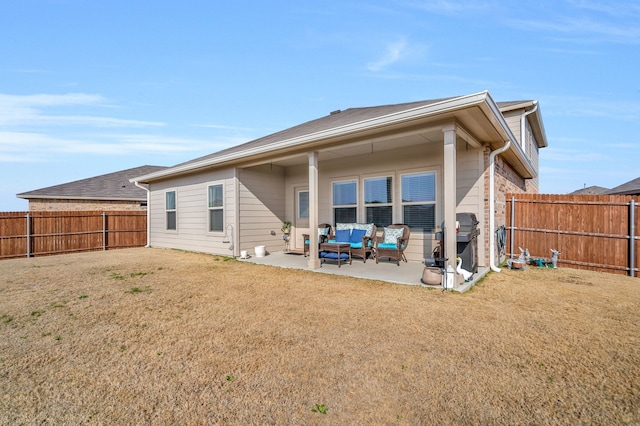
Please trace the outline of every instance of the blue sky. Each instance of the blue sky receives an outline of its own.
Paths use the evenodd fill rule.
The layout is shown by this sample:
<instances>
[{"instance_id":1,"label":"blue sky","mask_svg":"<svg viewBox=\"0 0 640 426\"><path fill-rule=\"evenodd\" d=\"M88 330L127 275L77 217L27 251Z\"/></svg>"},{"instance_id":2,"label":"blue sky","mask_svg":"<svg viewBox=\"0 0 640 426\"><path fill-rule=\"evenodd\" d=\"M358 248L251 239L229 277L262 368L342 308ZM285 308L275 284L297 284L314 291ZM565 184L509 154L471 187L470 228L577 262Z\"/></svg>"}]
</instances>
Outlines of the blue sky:
<instances>
[{"instance_id":1,"label":"blue sky","mask_svg":"<svg viewBox=\"0 0 640 426\"><path fill-rule=\"evenodd\" d=\"M14 194L147 164L169 166L326 115L333 110L463 95L488 90L496 101L539 99L549 145L541 151L541 193L565 193L591 185L613 187L640 176L640 65L640 1L491 1L404 0L368 1L178 1L0 0L0 211L27 210L27 203Z\"/></svg>"}]
</instances>

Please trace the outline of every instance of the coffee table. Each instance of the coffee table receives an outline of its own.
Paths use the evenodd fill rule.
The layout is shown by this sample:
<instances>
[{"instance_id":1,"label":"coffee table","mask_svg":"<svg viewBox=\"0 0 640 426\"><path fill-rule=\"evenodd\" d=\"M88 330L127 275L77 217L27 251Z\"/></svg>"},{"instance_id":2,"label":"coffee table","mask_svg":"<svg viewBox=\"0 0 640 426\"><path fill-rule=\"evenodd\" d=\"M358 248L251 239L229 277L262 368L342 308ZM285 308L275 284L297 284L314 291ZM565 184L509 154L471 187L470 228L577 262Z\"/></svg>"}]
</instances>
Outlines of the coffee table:
<instances>
[{"instance_id":1,"label":"coffee table","mask_svg":"<svg viewBox=\"0 0 640 426\"><path fill-rule=\"evenodd\" d=\"M324 263L326 259L333 260L337 260L338 267L342 266L341 265L341 261L349 261L350 265L352 261L350 247L350 243L322 243L320 246L320 255L322 260L321 263Z\"/></svg>"}]
</instances>

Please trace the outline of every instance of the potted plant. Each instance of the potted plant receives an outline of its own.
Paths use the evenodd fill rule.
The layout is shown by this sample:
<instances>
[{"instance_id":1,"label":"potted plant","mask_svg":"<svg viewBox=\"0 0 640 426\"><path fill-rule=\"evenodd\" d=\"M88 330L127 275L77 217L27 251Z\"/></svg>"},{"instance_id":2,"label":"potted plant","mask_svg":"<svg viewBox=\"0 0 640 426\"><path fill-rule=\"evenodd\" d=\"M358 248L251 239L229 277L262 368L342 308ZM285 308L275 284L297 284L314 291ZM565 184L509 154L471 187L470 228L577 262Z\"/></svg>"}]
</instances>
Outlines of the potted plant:
<instances>
[{"instance_id":1,"label":"potted plant","mask_svg":"<svg viewBox=\"0 0 640 426\"><path fill-rule=\"evenodd\" d=\"M291 227L291 223L287 221L284 221L281 229L284 234L286 235L290 234Z\"/></svg>"}]
</instances>

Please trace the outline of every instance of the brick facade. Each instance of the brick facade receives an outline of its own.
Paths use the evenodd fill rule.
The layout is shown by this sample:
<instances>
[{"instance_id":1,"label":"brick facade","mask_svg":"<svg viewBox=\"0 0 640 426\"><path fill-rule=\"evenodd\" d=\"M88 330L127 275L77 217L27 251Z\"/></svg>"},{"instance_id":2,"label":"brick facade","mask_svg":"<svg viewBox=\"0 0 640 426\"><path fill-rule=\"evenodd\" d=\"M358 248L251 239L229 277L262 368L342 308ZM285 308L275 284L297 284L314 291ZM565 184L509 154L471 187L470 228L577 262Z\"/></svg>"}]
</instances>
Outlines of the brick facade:
<instances>
[{"instance_id":1,"label":"brick facade","mask_svg":"<svg viewBox=\"0 0 640 426\"><path fill-rule=\"evenodd\" d=\"M29 210L32 211L143 211L147 209L146 202L134 201L120 201L98 200L76 200L54 199L29 199Z\"/></svg>"},{"instance_id":2,"label":"brick facade","mask_svg":"<svg viewBox=\"0 0 640 426\"><path fill-rule=\"evenodd\" d=\"M495 189L494 193L495 197L495 229L506 224L506 207L507 203L506 196L507 193L538 193L537 179L524 179L516 173L512 167L499 156L495 157L495 175L494 179ZM490 216L489 205L490 186L489 183L489 156L491 151L488 147L484 153L484 158L485 170L484 175L485 185L484 204L485 216L488 220ZM485 261L488 266L489 263L489 249L490 241L487 237L484 241L486 257ZM484 235L489 235L489 223L487 219L484 226Z\"/></svg>"}]
</instances>

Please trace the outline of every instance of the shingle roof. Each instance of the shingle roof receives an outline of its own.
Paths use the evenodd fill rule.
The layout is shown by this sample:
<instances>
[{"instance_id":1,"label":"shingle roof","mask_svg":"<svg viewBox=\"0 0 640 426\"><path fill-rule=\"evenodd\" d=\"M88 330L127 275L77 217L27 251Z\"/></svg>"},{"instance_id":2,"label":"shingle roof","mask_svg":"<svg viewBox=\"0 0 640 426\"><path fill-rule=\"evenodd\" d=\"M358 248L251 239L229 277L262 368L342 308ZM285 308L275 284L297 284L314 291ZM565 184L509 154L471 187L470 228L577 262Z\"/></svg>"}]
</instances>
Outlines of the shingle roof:
<instances>
[{"instance_id":1,"label":"shingle roof","mask_svg":"<svg viewBox=\"0 0 640 426\"><path fill-rule=\"evenodd\" d=\"M301 136L309 135L321 131L331 129L371 119L436 103L453 98L443 98L438 99L370 107L351 108L344 110L336 110L327 115L275 133L217 152L182 163L176 165L176 167L205 160L232 153L266 145L273 142L281 141Z\"/></svg>"},{"instance_id":2,"label":"shingle roof","mask_svg":"<svg viewBox=\"0 0 640 426\"><path fill-rule=\"evenodd\" d=\"M572 195L601 195L607 193L610 189L598 186L591 186L569 193Z\"/></svg>"},{"instance_id":3,"label":"shingle roof","mask_svg":"<svg viewBox=\"0 0 640 426\"><path fill-rule=\"evenodd\" d=\"M146 191L129 182L129 179L145 174L151 173L167 168L163 166L152 166L146 165L143 166L71 182L57 185L23 193L17 194L17 198L30 199L85 199L108 200L123 200L146 201Z\"/></svg>"},{"instance_id":4,"label":"shingle roof","mask_svg":"<svg viewBox=\"0 0 640 426\"><path fill-rule=\"evenodd\" d=\"M448 97L436 99L369 107L357 107L334 111L327 115L275 133L217 152L181 163L174 166L175 167L181 166L202 161L232 153L270 144L271 143L311 134L325 130L336 128L395 113L438 103L451 99L455 99L457 97ZM499 108L507 107L513 104L518 104L531 101L516 101L514 102L496 102Z\"/></svg>"},{"instance_id":5,"label":"shingle roof","mask_svg":"<svg viewBox=\"0 0 640 426\"><path fill-rule=\"evenodd\" d=\"M640 177L623 184L613 188L607 192L607 194L614 195L640 195Z\"/></svg>"}]
</instances>

